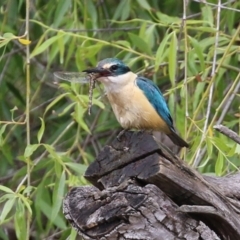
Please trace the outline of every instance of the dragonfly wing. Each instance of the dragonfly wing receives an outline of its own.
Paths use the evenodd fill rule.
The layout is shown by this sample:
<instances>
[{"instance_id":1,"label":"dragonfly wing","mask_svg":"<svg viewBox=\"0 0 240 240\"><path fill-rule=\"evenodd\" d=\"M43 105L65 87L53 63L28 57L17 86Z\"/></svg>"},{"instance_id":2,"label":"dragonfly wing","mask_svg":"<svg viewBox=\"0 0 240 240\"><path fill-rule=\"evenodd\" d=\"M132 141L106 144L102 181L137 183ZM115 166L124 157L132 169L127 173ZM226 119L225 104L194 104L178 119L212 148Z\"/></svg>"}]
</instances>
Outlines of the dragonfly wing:
<instances>
[{"instance_id":1,"label":"dragonfly wing","mask_svg":"<svg viewBox=\"0 0 240 240\"><path fill-rule=\"evenodd\" d=\"M55 82L59 82L59 80L62 80L70 82L83 83L88 83L89 81L89 79L86 73L72 72L54 72L54 80Z\"/></svg>"}]
</instances>

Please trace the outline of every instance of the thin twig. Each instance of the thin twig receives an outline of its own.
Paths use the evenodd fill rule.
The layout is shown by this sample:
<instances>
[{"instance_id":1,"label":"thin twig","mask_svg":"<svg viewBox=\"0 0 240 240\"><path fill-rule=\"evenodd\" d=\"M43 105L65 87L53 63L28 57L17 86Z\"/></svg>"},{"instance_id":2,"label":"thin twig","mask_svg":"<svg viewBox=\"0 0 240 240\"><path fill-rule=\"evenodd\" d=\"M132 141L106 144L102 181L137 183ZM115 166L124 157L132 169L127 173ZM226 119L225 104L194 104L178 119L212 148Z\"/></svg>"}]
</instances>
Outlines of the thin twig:
<instances>
[{"instance_id":1,"label":"thin twig","mask_svg":"<svg viewBox=\"0 0 240 240\"><path fill-rule=\"evenodd\" d=\"M186 22L187 16L187 12L188 0L183 0L183 16L182 23L184 35L184 40L185 38L184 45L184 79L183 83L185 91L185 132L184 130L185 134L186 137L187 129L187 122L186 122L189 116L188 107L188 85L187 81L188 65L188 38ZM184 150L184 160L186 156L186 150Z\"/></svg>"},{"instance_id":2,"label":"thin twig","mask_svg":"<svg viewBox=\"0 0 240 240\"><path fill-rule=\"evenodd\" d=\"M240 10L239 10L235 8L225 7L224 4L223 4L218 5L220 4L217 5L212 3L210 3L206 1L203 2L203 3L207 5L212 6L216 8L226 9L227 10L238 12L240 12ZM202 3L202 1L203 0L193 0L193 1ZM229 3L228 1L227 4Z\"/></svg>"},{"instance_id":3,"label":"thin twig","mask_svg":"<svg viewBox=\"0 0 240 240\"><path fill-rule=\"evenodd\" d=\"M214 125L216 126L212 127L218 131L231 139L237 143L240 144L240 138L237 133L236 133L228 128L224 126L219 124L220 125Z\"/></svg>"},{"instance_id":4,"label":"thin twig","mask_svg":"<svg viewBox=\"0 0 240 240\"><path fill-rule=\"evenodd\" d=\"M31 139L30 132L30 48L28 44L26 47L26 130L27 146L31 145L30 144L30 137ZM27 40L29 41L29 30L30 32L29 23L30 1L31 0L26 0L26 12L25 35ZM27 186L30 187L31 185L31 162L29 157L27 160L26 158L27 164ZM31 215L29 211L27 211L27 223L26 236L28 240L30 237L30 231ZM30 190L27 194L27 197L30 198Z\"/></svg>"},{"instance_id":5,"label":"thin twig","mask_svg":"<svg viewBox=\"0 0 240 240\"><path fill-rule=\"evenodd\" d=\"M198 166L196 164L200 161L199 157L202 150L201 146L206 137L208 126L209 119L211 111L212 101L214 90L214 81L210 83L211 85L209 93L208 104L207 108L206 117L204 125L203 132L196 155L195 160L193 164L194 166ZM211 78L213 78L216 73L216 67L217 55L217 51L219 39L220 22L221 10L221 0L218 0L217 16L216 29L216 34L214 50L213 62L211 74Z\"/></svg>"},{"instance_id":6,"label":"thin twig","mask_svg":"<svg viewBox=\"0 0 240 240\"><path fill-rule=\"evenodd\" d=\"M80 32L112 32L119 31L117 32L123 31L127 31L138 30L141 28L139 27L131 27L119 28L115 27L117 28L107 28L91 29L58 29L66 32L71 32L75 33Z\"/></svg>"}]
</instances>

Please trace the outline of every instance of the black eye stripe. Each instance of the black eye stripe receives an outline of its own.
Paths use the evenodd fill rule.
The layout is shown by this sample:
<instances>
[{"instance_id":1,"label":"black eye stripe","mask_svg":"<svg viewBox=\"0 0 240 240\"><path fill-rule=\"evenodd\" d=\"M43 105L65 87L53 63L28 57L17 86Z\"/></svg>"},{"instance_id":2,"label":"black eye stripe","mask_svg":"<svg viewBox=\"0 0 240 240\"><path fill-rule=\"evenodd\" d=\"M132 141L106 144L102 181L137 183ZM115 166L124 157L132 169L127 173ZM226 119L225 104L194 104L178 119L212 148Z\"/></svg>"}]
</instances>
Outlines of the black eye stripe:
<instances>
[{"instance_id":1,"label":"black eye stripe","mask_svg":"<svg viewBox=\"0 0 240 240\"><path fill-rule=\"evenodd\" d=\"M118 65L113 65L109 68L112 70L114 70L118 69Z\"/></svg>"}]
</instances>

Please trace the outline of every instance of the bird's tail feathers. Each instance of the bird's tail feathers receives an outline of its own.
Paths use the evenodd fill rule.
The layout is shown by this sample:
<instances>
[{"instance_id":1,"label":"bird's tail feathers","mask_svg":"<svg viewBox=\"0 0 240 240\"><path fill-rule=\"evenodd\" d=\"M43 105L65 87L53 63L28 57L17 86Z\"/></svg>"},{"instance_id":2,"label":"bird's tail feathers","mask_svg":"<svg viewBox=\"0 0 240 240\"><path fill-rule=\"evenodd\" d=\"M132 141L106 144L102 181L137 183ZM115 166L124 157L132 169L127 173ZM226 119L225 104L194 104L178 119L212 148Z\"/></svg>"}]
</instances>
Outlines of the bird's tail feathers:
<instances>
[{"instance_id":1,"label":"bird's tail feathers","mask_svg":"<svg viewBox=\"0 0 240 240\"><path fill-rule=\"evenodd\" d=\"M185 141L173 130L172 130L170 134L166 135L172 140L172 142L180 147L185 147L189 148L189 144Z\"/></svg>"}]
</instances>

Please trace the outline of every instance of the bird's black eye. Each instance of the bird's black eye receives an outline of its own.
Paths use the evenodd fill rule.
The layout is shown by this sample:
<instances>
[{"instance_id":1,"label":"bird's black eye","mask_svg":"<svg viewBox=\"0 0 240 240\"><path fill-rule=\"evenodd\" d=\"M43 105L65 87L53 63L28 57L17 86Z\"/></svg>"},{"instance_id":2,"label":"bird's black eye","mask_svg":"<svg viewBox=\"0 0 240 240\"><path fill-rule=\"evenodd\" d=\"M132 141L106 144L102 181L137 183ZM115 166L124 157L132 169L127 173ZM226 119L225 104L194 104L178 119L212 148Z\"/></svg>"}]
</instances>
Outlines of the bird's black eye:
<instances>
[{"instance_id":1,"label":"bird's black eye","mask_svg":"<svg viewBox=\"0 0 240 240\"><path fill-rule=\"evenodd\" d=\"M118 69L118 65L112 65L110 68L110 70L114 70L113 71Z\"/></svg>"}]
</instances>

